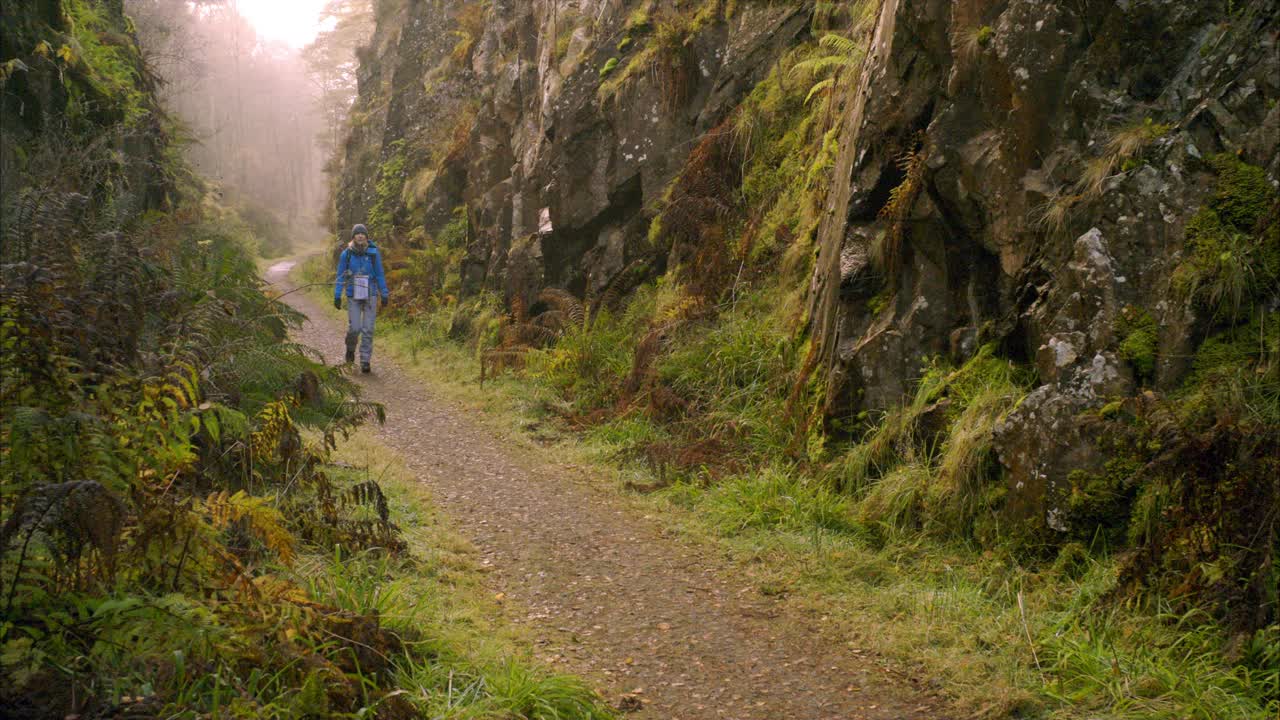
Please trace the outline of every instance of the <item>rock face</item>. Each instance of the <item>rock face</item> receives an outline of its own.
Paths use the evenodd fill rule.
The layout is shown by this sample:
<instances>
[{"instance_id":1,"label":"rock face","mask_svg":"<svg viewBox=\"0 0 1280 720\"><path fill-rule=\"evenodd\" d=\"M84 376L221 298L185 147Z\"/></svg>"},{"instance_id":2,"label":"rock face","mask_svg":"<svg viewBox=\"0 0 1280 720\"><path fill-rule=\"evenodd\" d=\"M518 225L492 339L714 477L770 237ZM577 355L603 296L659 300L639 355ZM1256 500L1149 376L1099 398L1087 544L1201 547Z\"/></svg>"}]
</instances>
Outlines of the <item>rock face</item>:
<instances>
[{"instance_id":1,"label":"rock face","mask_svg":"<svg viewBox=\"0 0 1280 720\"><path fill-rule=\"evenodd\" d=\"M1272 182L1280 174L1278 17L1274 3L1250 2L1232 14L1210 2L1049 3L1030 0L1003 2L885 1L871 58L853 100L827 216L820 230L820 254L813 284L813 325L832 370L828 409L835 416L891 406L906 392L924 357L946 353L962 361L979 342L999 341L1006 355L1033 363L1042 383L1001 426L995 442L1007 471L1010 512L1057 524L1062 483L1072 470L1096 470L1103 460L1078 416L1135 389L1134 369L1117 355L1121 311L1148 313L1160 329L1154 384L1169 389L1184 377L1191 332L1205 322L1171 299L1170 276L1183 248L1184 226L1204 201L1212 176L1204 158L1226 151L1265 168ZM907 213L902 254L888 302L870 305L856 278L863 266L846 258L864 256L887 222L879 216L891 190L905 181L896 157L913 151L925 163L922 185ZM1141 147L1131 152L1119 146L1126 137Z\"/></svg>"},{"instance_id":2,"label":"rock face","mask_svg":"<svg viewBox=\"0 0 1280 720\"><path fill-rule=\"evenodd\" d=\"M629 57L644 50L634 13L641 3L586 0L572 2L499 0L477 27L467 28L469 2L414 3L380 21L373 45L362 62L359 108L370 114L358 116L348 146L342 188L337 200L341 227L365 218L376 201L377 165L393 155L396 141L419 149L402 172L411 189L418 173L435 173L421 188L422 205L406 195L401 219L433 229L446 223L454 207L467 206L475 231L462 272L467 286L534 294L545 285L563 286L577 293L601 289L631 261L655 252L644 243L654 209L699 136L723 120L785 50L807 31L809 14L804 8L749 5L726 20L711 22L677 53L679 66L669 70L669 82L657 81L646 73L621 79ZM459 34L468 39L475 31L474 46L447 72L429 72L449 55ZM433 169L451 142L460 150ZM612 61L617 68L614 78L600 70Z\"/></svg>"},{"instance_id":3,"label":"rock face","mask_svg":"<svg viewBox=\"0 0 1280 720\"><path fill-rule=\"evenodd\" d=\"M1186 227L1213 185L1209 157L1227 152L1264 169L1272 185L1280 174L1280 12L1272 0L1120 0L1080 4L1034 0L882 0L860 75L842 88L833 107L844 117L820 220L806 325L827 374L826 413L836 419L894 407L911 390L927 357L946 356L960 363L991 342L1006 357L1034 366L1041 384L999 427L995 441L1009 487L1008 512L1056 526L1066 474L1097 469L1103 461L1080 414L1144 386L1171 389L1187 375L1189 351L1209 319L1175 297L1170 278L1183 253ZM381 2L375 40L362 56L360 96L336 204L344 227L383 212L391 239L413 245L413 227L433 235L464 206L469 230L460 273L465 293L487 288L531 304L539 288L557 285L580 295L598 292L636 260L648 260L651 277L667 269L671 249L649 239L652 218L700 138L725 121L788 49L813 40L814 3L707 2L705 8L652 0L493 0L486 14L463 0ZM1154 368L1140 368L1120 351L1122 317L1149 317L1158 330ZM683 13L682 39L666 46L657 19Z\"/></svg>"}]
</instances>

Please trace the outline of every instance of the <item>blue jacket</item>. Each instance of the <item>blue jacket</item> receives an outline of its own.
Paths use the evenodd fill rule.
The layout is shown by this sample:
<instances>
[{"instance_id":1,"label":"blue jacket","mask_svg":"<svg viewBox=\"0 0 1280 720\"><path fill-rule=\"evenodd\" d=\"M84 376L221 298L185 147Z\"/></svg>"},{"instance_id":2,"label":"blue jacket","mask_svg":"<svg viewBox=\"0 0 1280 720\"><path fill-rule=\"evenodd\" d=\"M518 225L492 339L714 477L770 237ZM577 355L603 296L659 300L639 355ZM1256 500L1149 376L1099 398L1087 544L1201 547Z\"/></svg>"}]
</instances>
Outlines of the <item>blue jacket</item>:
<instances>
[{"instance_id":1,"label":"blue jacket","mask_svg":"<svg viewBox=\"0 0 1280 720\"><path fill-rule=\"evenodd\" d=\"M367 275L370 279L370 294L377 291L383 301L387 300L389 292L386 283L381 259L376 246L371 242L364 252L357 252L352 244L342 252L338 263L335 287L335 299L340 299L345 287L347 297L352 297L354 292L354 275ZM348 278L348 272L352 277Z\"/></svg>"}]
</instances>

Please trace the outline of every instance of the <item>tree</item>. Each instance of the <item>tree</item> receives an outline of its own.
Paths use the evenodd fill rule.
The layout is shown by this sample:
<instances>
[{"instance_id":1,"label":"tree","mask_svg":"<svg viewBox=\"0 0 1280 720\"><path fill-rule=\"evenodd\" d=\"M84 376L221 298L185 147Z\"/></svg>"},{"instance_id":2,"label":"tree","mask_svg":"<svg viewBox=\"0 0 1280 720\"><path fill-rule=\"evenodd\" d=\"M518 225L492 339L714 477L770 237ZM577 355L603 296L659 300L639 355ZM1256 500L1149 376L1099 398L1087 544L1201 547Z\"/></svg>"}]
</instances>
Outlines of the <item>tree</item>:
<instances>
[{"instance_id":1,"label":"tree","mask_svg":"<svg viewBox=\"0 0 1280 720\"><path fill-rule=\"evenodd\" d=\"M326 127L319 143L327 156L337 151L351 106L357 94L357 49L368 41L374 29L374 16L371 0L329 0L321 15L322 21L331 22L332 27L318 35L315 41L302 50L302 55L312 84L317 94L317 102Z\"/></svg>"},{"instance_id":2,"label":"tree","mask_svg":"<svg viewBox=\"0 0 1280 720\"><path fill-rule=\"evenodd\" d=\"M149 66L165 81L160 95L191 141L186 155L202 174L221 183L229 201L258 206L263 212L249 212L250 216L268 218L273 215L290 225L313 218L326 190L314 141L327 126L319 111L319 94L312 86L308 70L297 50L264 42L231 0L127 0L126 7L132 17ZM270 238L276 245L283 238Z\"/></svg>"}]
</instances>

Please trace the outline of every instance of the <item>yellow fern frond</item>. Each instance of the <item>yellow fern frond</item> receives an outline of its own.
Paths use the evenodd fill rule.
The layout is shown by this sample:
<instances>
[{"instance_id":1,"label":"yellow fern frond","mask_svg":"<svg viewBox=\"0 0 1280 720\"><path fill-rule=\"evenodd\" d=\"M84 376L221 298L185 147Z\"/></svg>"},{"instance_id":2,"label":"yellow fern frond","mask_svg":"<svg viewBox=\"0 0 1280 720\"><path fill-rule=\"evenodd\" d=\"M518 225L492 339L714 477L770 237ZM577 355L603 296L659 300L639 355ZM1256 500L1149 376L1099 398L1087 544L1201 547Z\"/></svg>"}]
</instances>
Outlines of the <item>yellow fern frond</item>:
<instances>
[{"instance_id":1,"label":"yellow fern frond","mask_svg":"<svg viewBox=\"0 0 1280 720\"><path fill-rule=\"evenodd\" d=\"M222 491L210 495L204 502L204 509L213 527L223 529L235 522L243 522L245 529L263 542L266 547L276 553L284 563L291 563L295 555L294 548L295 538L282 523L282 517L276 509L270 506L268 498L249 495L242 490L232 494Z\"/></svg>"},{"instance_id":2,"label":"yellow fern frond","mask_svg":"<svg viewBox=\"0 0 1280 720\"><path fill-rule=\"evenodd\" d=\"M265 405L258 415L257 420L259 429L251 434L251 443L257 452L272 452L280 445L281 439L286 434L294 431L293 421L286 401L281 400Z\"/></svg>"},{"instance_id":3,"label":"yellow fern frond","mask_svg":"<svg viewBox=\"0 0 1280 720\"><path fill-rule=\"evenodd\" d=\"M253 579L253 584L264 600L272 602L285 602L293 604L306 603L309 599L305 591L296 584L275 575L263 575Z\"/></svg>"},{"instance_id":4,"label":"yellow fern frond","mask_svg":"<svg viewBox=\"0 0 1280 720\"><path fill-rule=\"evenodd\" d=\"M819 41L820 46L837 54L850 56L861 50L860 46L855 40L836 34L826 34Z\"/></svg>"},{"instance_id":5,"label":"yellow fern frond","mask_svg":"<svg viewBox=\"0 0 1280 720\"><path fill-rule=\"evenodd\" d=\"M809 104L816 95L826 95L833 89L835 78L826 78L813 85L805 99L805 105Z\"/></svg>"}]
</instances>

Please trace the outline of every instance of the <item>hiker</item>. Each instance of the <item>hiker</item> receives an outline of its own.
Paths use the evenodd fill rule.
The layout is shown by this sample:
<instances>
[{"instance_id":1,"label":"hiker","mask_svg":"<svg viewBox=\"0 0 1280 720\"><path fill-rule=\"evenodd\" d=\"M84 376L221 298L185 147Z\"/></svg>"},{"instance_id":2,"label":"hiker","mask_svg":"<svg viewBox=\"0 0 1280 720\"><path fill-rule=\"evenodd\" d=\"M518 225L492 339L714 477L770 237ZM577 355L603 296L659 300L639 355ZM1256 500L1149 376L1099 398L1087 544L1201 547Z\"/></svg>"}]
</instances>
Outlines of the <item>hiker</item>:
<instances>
[{"instance_id":1,"label":"hiker","mask_svg":"<svg viewBox=\"0 0 1280 720\"><path fill-rule=\"evenodd\" d=\"M344 287L348 302L349 327L345 338L346 345L345 362L354 362L357 339L360 340L361 373L369 373L373 342L374 323L378 306L388 304L389 296L381 259L376 246L369 240L366 225L356 224L353 228L351 241L341 254L338 264L334 303L335 308L340 309Z\"/></svg>"}]
</instances>

